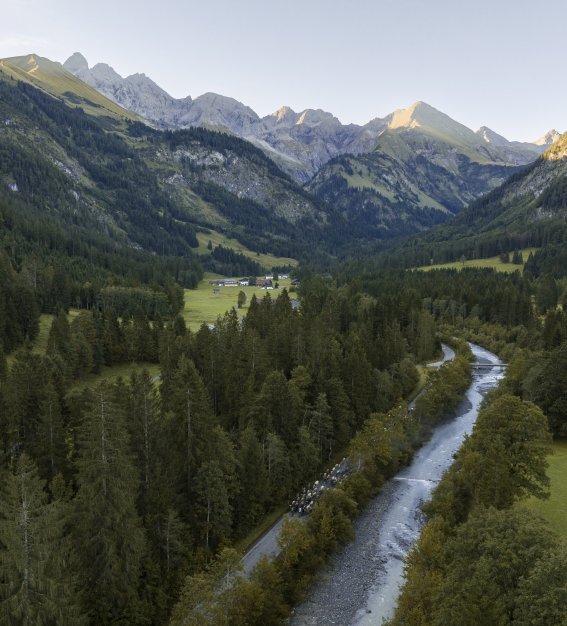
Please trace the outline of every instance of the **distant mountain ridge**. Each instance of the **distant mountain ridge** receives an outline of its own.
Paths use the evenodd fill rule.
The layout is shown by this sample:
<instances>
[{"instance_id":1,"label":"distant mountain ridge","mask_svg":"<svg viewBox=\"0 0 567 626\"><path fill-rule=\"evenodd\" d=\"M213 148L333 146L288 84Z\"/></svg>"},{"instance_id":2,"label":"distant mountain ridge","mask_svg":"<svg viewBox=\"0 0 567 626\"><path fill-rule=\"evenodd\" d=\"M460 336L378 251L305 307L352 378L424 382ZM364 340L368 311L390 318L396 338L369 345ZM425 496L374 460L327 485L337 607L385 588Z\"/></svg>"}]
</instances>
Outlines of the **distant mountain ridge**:
<instances>
[{"instance_id":1,"label":"distant mountain ridge","mask_svg":"<svg viewBox=\"0 0 567 626\"><path fill-rule=\"evenodd\" d=\"M520 171L490 193L477 199L447 223L411 238L383 257L382 262L392 266L412 267L467 259L484 258L523 248L555 246L555 254L565 257L565 241L567 237L567 132L556 140L534 163ZM547 269L553 271L552 263Z\"/></svg>"},{"instance_id":2,"label":"distant mountain ridge","mask_svg":"<svg viewBox=\"0 0 567 626\"><path fill-rule=\"evenodd\" d=\"M100 131L104 127L109 138L128 135L127 144L137 146L132 158L146 173L139 180L153 180L157 205L173 203L184 215L189 229L211 227L236 238L253 250L274 250L281 256L303 255L313 241L335 249L355 248L362 242L411 234L445 221L482 195L492 190L534 160L557 135L553 130L539 141L539 145L511 142L486 127L475 132L422 101L361 126L343 124L329 112L309 109L299 113L286 106L261 119L252 110L233 99L213 94L176 101L142 73L123 79L109 65L99 64L90 69L83 56L76 54L63 65L35 55L0 60L0 76L32 85L72 108L81 108L101 121L97 136L106 144ZM66 156L54 144L43 156L66 171L81 173L70 152ZM118 226L122 221L112 192L103 195L110 220ZM72 189L97 212L101 206L87 187ZM164 123L153 122L154 129L133 122L170 115L171 129ZM144 245L128 225L123 227L132 241ZM4 184L21 186L8 169ZM129 206L132 198L117 190L120 200ZM302 188L285 176L285 172L298 182L309 180ZM139 206L146 205L149 194L139 198ZM101 151L92 158L105 162ZM105 170L103 176L119 182ZM229 134L209 133L216 128ZM114 99L104 96L103 87Z\"/></svg>"},{"instance_id":3,"label":"distant mountain ridge","mask_svg":"<svg viewBox=\"0 0 567 626\"><path fill-rule=\"evenodd\" d=\"M208 93L194 99L190 97L175 99L144 74L136 74L123 78L108 65L100 63L90 68L84 56L75 52L62 66L117 103L161 128L183 128L198 126L230 132L246 139L261 148L298 182L306 182L326 163L335 157L345 154L363 154L380 148L379 138L386 130L407 129L440 136L459 148L465 147L469 158L480 163L489 162L512 165L525 165L539 156L560 134L552 130L534 143L512 142L484 127L476 133L425 103L418 102L406 109L397 110L384 118L376 118L361 126L354 124L344 125L331 113L318 109L307 109L299 113L286 106L273 113L261 118L250 108L232 98L216 94Z\"/></svg>"}]
</instances>

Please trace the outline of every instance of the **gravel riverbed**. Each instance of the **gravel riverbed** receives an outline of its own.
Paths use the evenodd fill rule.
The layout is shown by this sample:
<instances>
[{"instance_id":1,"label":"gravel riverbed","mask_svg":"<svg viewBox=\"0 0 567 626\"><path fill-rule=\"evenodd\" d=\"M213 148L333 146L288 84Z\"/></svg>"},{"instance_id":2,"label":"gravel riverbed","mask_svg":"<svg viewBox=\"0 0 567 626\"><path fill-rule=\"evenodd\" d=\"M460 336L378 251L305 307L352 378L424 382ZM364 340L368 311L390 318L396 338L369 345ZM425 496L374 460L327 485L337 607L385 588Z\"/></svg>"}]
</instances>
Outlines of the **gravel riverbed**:
<instances>
[{"instance_id":1,"label":"gravel riverbed","mask_svg":"<svg viewBox=\"0 0 567 626\"><path fill-rule=\"evenodd\" d=\"M305 602L295 609L290 621L293 626L309 626L336 625L345 626L352 623L360 608L365 605L367 596L375 584L387 560L380 553L380 543L381 525L376 522L383 517L395 501L396 482L392 480L385 484L381 493L373 499L355 521L356 540L334 556L322 576L313 586Z\"/></svg>"}]
</instances>

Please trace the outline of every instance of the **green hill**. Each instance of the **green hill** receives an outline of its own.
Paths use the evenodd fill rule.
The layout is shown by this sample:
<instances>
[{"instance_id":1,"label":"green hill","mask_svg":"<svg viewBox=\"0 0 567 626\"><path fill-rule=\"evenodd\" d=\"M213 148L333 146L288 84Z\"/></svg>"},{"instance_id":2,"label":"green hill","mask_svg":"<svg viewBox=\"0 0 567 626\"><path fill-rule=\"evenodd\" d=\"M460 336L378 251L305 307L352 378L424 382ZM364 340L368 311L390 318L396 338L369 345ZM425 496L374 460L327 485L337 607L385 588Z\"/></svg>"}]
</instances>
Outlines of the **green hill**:
<instances>
[{"instance_id":1,"label":"green hill","mask_svg":"<svg viewBox=\"0 0 567 626\"><path fill-rule=\"evenodd\" d=\"M542 248L534 254L535 261L528 261L527 266L530 271L539 273L539 266L544 260L548 271L553 271L553 258L563 253L563 243L567 237L567 133L530 166L518 172L498 188L473 202L450 222L406 241L381 256L381 262L390 266L413 267L487 258L529 247Z\"/></svg>"}]
</instances>

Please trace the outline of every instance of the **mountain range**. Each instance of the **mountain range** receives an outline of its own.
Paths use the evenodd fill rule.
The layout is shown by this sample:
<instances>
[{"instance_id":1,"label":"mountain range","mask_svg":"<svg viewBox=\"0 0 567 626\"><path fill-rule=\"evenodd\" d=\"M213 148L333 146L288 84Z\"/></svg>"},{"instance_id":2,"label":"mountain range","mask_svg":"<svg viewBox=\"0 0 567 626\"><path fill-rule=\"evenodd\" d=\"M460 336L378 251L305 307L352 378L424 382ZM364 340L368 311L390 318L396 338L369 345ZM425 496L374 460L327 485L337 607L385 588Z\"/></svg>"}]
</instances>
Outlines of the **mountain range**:
<instances>
[{"instance_id":1,"label":"mountain range","mask_svg":"<svg viewBox=\"0 0 567 626\"><path fill-rule=\"evenodd\" d=\"M300 182L307 182L329 159L344 154L364 154L381 148L380 137L387 131L408 129L446 139L457 148L465 147L476 161L523 165L534 160L560 134L551 130L546 136L531 143L509 141L485 127L474 132L424 103L419 102L406 109L396 111L383 118L376 118L363 125L350 124L344 125L331 113L318 109L307 109L299 113L286 106L262 118L249 107L232 98L212 93L206 93L194 99L190 97L175 99L144 74L136 74L123 78L107 64L99 63L90 68L84 56L76 52L62 65L69 71L119 105L161 128L182 128L200 126L233 133L253 143L262 149L288 173Z\"/></svg>"},{"instance_id":2,"label":"mountain range","mask_svg":"<svg viewBox=\"0 0 567 626\"><path fill-rule=\"evenodd\" d=\"M554 130L533 143L511 142L486 127L474 132L423 101L362 126L344 125L328 112L307 110L299 114L286 107L262 119L238 101L214 94L180 100L173 99L143 74L124 79L103 63L90 68L82 56L75 54L63 65L35 55L0 60L0 123L0 187L53 217L102 233L119 245L158 254L191 255L191 249L211 230L236 239L251 250L304 259L312 258L314 250L335 255L356 249L359 243L415 233L445 221L471 203L531 166L559 135ZM314 172L305 185L299 184L297 172ZM299 164L292 179L293 168L280 168L283 162Z\"/></svg>"}]
</instances>

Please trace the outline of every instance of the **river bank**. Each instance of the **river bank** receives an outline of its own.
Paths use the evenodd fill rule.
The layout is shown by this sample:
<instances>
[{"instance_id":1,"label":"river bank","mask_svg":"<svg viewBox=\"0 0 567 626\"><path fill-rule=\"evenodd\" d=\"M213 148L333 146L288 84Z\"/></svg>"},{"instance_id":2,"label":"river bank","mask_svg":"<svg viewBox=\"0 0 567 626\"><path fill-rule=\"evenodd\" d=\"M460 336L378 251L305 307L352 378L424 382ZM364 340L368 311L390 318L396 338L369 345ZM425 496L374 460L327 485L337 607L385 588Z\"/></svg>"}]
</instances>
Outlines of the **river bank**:
<instances>
[{"instance_id":1,"label":"river bank","mask_svg":"<svg viewBox=\"0 0 567 626\"><path fill-rule=\"evenodd\" d=\"M248 577L262 557L266 556L273 558L280 552L277 540L279 535L286 515L282 515L246 552L241 559L242 570ZM442 354L442 359L428 364L427 367L434 369L438 369L444 364L455 359L456 353L454 349L443 343L441 344ZM408 404L409 408L413 409L421 395L425 392L423 386L410 400Z\"/></svg>"},{"instance_id":2,"label":"river bank","mask_svg":"<svg viewBox=\"0 0 567 626\"><path fill-rule=\"evenodd\" d=\"M488 370L476 373L464 399L452 419L444 421L436 427L429 442L418 451L410 465L385 484L380 494L370 502L354 523L356 535L355 541L334 557L303 603L295 609L290 621L291 626L308 626L321 624L354 625L379 625L392 614L402 580L403 558L418 536L423 523L421 504L429 497L434 486L451 463L453 455L459 447L466 433L471 431L484 394L496 386L502 374ZM478 346L471 345L477 363L501 363L496 355Z\"/></svg>"}]
</instances>

